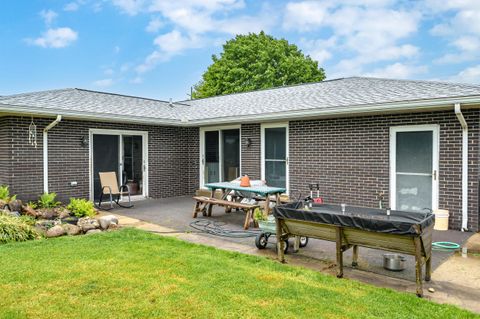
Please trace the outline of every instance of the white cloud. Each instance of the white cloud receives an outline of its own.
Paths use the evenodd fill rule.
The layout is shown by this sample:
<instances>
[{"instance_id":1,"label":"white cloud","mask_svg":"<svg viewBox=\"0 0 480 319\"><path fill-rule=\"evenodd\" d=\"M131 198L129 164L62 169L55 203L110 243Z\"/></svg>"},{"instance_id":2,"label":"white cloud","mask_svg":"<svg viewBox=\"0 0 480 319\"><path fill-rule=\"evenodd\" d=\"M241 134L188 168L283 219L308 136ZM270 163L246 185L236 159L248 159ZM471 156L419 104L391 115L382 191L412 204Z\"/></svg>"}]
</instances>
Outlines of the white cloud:
<instances>
[{"instance_id":1,"label":"white cloud","mask_svg":"<svg viewBox=\"0 0 480 319\"><path fill-rule=\"evenodd\" d=\"M76 11L78 10L80 6L79 3L75 2L69 2L71 3L67 3L63 8L64 11L68 11L73 12L71 11Z\"/></svg>"},{"instance_id":2,"label":"white cloud","mask_svg":"<svg viewBox=\"0 0 480 319\"><path fill-rule=\"evenodd\" d=\"M451 41L449 44L457 49L457 51L453 53L447 53L442 56L434 61L435 63L444 64L449 64L462 63L468 61L472 61L478 59L480 56L480 38L472 36L462 36L458 38Z\"/></svg>"},{"instance_id":3,"label":"white cloud","mask_svg":"<svg viewBox=\"0 0 480 319\"><path fill-rule=\"evenodd\" d=\"M454 36L460 34L469 34L480 35L480 1L476 0L427 0L425 5L427 10L431 10L437 14L445 14L443 18L443 22L436 24L431 30L431 34L439 36ZM454 12L454 16L452 18L448 13Z\"/></svg>"},{"instance_id":4,"label":"white cloud","mask_svg":"<svg viewBox=\"0 0 480 319\"><path fill-rule=\"evenodd\" d=\"M98 80L93 82L93 85L100 87L107 87L111 86L114 82L112 78L106 78L104 79Z\"/></svg>"},{"instance_id":5,"label":"white cloud","mask_svg":"<svg viewBox=\"0 0 480 319\"><path fill-rule=\"evenodd\" d=\"M400 63L396 63L392 64L385 67L376 69L371 72L365 73L364 75L368 76L385 78L406 79L412 78L413 76L427 72L428 68L425 66L405 65L407 64Z\"/></svg>"},{"instance_id":6,"label":"white cloud","mask_svg":"<svg viewBox=\"0 0 480 319\"><path fill-rule=\"evenodd\" d=\"M463 70L457 74L450 78L451 81L480 84L480 64L475 66L469 67Z\"/></svg>"},{"instance_id":7,"label":"white cloud","mask_svg":"<svg viewBox=\"0 0 480 319\"><path fill-rule=\"evenodd\" d=\"M157 49L147 56L142 64L138 65L135 70L139 73L144 73L154 68L158 63L170 60L172 56L182 53L185 49L200 48L204 42L196 35L184 36L179 30L174 30L168 33L160 35L155 38L154 43L157 47Z\"/></svg>"},{"instance_id":8,"label":"white cloud","mask_svg":"<svg viewBox=\"0 0 480 319\"><path fill-rule=\"evenodd\" d=\"M325 40L323 39L309 40L305 38L302 38L299 45L303 48L306 54L310 55L311 58L319 62L320 66L326 61L332 57L332 53L331 51L336 45L337 41L336 37L333 36Z\"/></svg>"},{"instance_id":9,"label":"white cloud","mask_svg":"<svg viewBox=\"0 0 480 319\"><path fill-rule=\"evenodd\" d=\"M48 9L50 10L43 10L39 13L41 17L44 21L44 22L48 27L53 22L58 15L55 11Z\"/></svg>"},{"instance_id":10,"label":"white cloud","mask_svg":"<svg viewBox=\"0 0 480 319\"><path fill-rule=\"evenodd\" d=\"M161 20L160 18L156 17L150 20L145 30L148 32L155 33L159 31L163 26L164 24Z\"/></svg>"},{"instance_id":11,"label":"white cloud","mask_svg":"<svg viewBox=\"0 0 480 319\"><path fill-rule=\"evenodd\" d=\"M131 80L130 83L136 84L140 84L143 83L143 79L139 76L137 76Z\"/></svg>"},{"instance_id":12,"label":"white cloud","mask_svg":"<svg viewBox=\"0 0 480 319\"><path fill-rule=\"evenodd\" d=\"M114 53L117 54L121 51L121 48L119 46L115 46L113 49Z\"/></svg>"},{"instance_id":13,"label":"white cloud","mask_svg":"<svg viewBox=\"0 0 480 319\"><path fill-rule=\"evenodd\" d=\"M43 33L41 37L34 39L27 39L28 42L34 45L40 46L46 48L62 48L67 46L71 44L76 41L78 37L78 33L70 28L66 27L62 27L60 28L52 29L52 28Z\"/></svg>"},{"instance_id":14,"label":"white cloud","mask_svg":"<svg viewBox=\"0 0 480 319\"><path fill-rule=\"evenodd\" d=\"M288 30L301 32L305 31L330 32L329 38L335 38L335 43L326 44L327 39L318 39L304 45L306 52L322 63L337 54L349 58L344 58L329 71L340 76L355 74L362 74L368 65L379 61L394 61L412 59L419 55L419 48L411 44L402 42L418 31L422 15L410 7L403 7L393 0L348 0L342 1L327 0L323 1L305 1L288 3L285 8L283 27Z\"/></svg>"},{"instance_id":15,"label":"white cloud","mask_svg":"<svg viewBox=\"0 0 480 319\"><path fill-rule=\"evenodd\" d=\"M143 7L144 9L145 1L143 0L112 0L112 2L115 6L119 7L122 11L123 12L128 14L129 15L135 15L142 11Z\"/></svg>"}]
</instances>

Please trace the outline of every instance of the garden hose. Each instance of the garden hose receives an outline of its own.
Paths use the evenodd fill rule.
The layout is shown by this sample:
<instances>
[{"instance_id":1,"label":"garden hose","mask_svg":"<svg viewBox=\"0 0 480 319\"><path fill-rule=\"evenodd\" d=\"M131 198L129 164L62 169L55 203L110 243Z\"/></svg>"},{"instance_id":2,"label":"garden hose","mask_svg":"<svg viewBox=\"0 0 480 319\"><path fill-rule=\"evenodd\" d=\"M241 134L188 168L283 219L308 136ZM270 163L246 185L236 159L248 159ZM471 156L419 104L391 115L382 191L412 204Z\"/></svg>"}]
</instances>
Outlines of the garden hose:
<instances>
[{"instance_id":1,"label":"garden hose","mask_svg":"<svg viewBox=\"0 0 480 319\"><path fill-rule=\"evenodd\" d=\"M226 223L217 221L213 222L205 219L200 219L190 223L190 227L198 231L217 236L235 238L243 238L256 237L259 232L261 231L257 230L248 231L242 230L233 230L225 228Z\"/></svg>"},{"instance_id":2,"label":"garden hose","mask_svg":"<svg viewBox=\"0 0 480 319\"><path fill-rule=\"evenodd\" d=\"M460 247L460 245L456 243L450 242L433 242L432 244L432 248L436 250L450 251L459 249Z\"/></svg>"}]
</instances>

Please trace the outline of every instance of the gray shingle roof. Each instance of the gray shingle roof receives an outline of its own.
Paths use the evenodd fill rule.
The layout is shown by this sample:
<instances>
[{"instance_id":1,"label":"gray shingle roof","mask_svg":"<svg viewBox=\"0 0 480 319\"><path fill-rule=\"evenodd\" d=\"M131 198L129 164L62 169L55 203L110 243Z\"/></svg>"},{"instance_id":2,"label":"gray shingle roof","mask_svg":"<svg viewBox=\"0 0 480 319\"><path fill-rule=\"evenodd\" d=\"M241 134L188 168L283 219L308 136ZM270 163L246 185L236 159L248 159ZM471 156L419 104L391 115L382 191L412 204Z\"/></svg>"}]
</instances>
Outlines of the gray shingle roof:
<instances>
[{"instance_id":1,"label":"gray shingle roof","mask_svg":"<svg viewBox=\"0 0 480 319\"><path fill-rule=\"evenodd\" d=\"M480 85L458 84L428 81L420 81L398 80L358 77L347 78L293 86L228 95L182 102L196 107L189 112L191 118L198 119L227 116L238 116L306 110L355 106L436 99L473 96L480 96Z\"/></svg>"},{"instance_id":2,"label":"gray shingle roof","mask_svg":"<svg viewBox=\"0 0 480 319\"><path fill-rule=\"evenodd\" d=\"M101 119L126 120L163 124L200 123L220 121L237 122L240 118L253 120L259 116L265 116L271 114L286 115L290 112L298 112L313 113L319 111L359 109L366 108L372 105L385 106L396 103L429 102L436 100L462 98L474 98L480 104L480 85L459 84L425 81L396 80L359 77L351 77L314 83L241 93L201 99L177 102L170 106L168 102L157 100L100 92L78 89L64 89L20 94L0 97L0 112L10 106L9 111L26 109L51 114L57 113L66 116L88 116Z\"/></svg>"}]
</instances>

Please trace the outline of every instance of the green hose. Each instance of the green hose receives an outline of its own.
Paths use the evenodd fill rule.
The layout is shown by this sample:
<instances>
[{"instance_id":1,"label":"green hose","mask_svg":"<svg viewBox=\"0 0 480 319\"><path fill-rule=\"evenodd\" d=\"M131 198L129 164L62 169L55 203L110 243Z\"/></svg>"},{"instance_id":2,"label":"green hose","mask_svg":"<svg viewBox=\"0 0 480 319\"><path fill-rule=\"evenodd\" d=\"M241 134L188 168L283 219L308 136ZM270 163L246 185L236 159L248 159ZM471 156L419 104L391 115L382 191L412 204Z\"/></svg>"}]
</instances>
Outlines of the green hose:
<instances>
[{"instance_id":1,"label":"green hose","mask_svg":"<svg viewBox=\"0 0 480 319\"><path fill-rule=\"evenodd\" d=\"M434 242L433 241L432 246L434 249L451 250L455 250L460 248L460 245L456 243L450 242Z\"/></svg>"}]
</instances>

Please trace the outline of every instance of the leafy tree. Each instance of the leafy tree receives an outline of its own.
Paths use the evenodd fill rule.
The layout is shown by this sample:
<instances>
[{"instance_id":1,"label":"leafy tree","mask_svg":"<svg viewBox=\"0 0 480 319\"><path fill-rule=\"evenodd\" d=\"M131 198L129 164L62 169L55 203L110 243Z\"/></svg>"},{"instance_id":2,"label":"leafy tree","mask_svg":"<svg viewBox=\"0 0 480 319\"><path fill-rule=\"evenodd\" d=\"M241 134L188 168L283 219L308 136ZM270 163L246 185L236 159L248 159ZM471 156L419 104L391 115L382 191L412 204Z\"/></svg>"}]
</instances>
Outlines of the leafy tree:
<instances>
[{"instance_id":1,"label":"leafy tree","mask_svg":"<svg viewBox=\"0 0 480 319\"><path fill-rule=\"evenodd\" d=\"M211 64L203 75L202 80L196 84L192 93L192 98L200 98L232 93L263 89L288 85L321 81L325 79L325 71L318 66L318 62L303 54L296 45L290 44L284 39L277 39L262 32L258 34L238 35L224 44L220 57L212 56L213 64Z\"/></svg>"}]
</instances>

